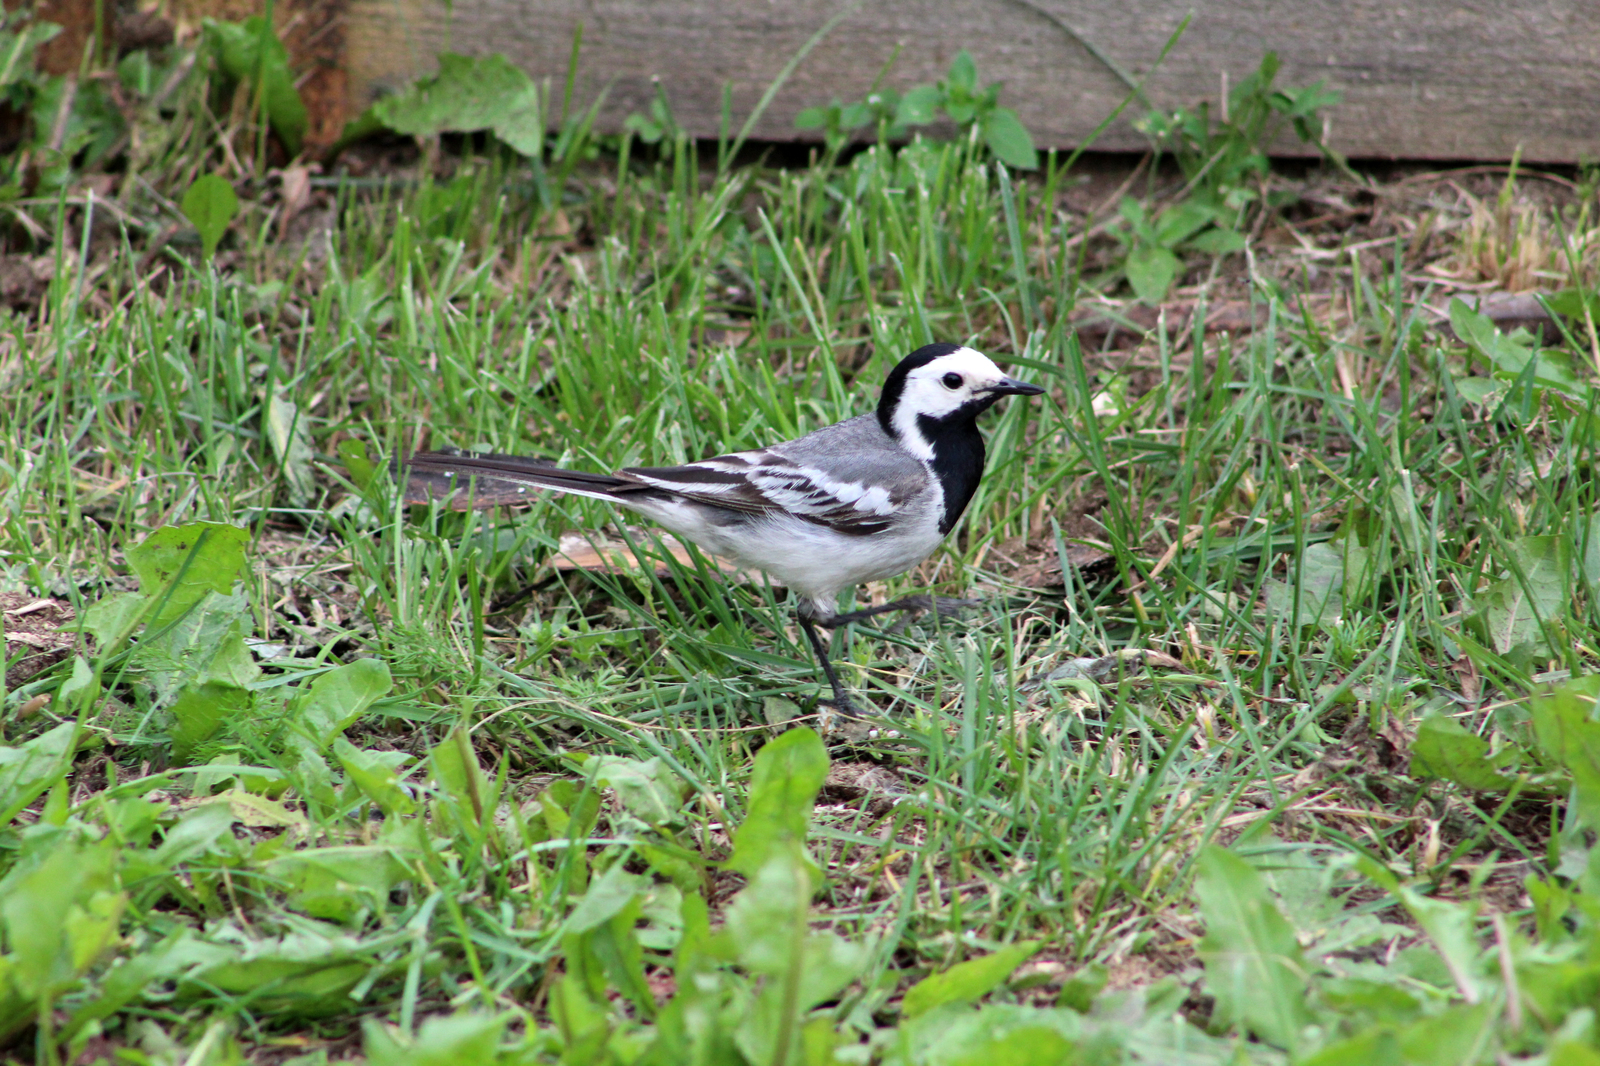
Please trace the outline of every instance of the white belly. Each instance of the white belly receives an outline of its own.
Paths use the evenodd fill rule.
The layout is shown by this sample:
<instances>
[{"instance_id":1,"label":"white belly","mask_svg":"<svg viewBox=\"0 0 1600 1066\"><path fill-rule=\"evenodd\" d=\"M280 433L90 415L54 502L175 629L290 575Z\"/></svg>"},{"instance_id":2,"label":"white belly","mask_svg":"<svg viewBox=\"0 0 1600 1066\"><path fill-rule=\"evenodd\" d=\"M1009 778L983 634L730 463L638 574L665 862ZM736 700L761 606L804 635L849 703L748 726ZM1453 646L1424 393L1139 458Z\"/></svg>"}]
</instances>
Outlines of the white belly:
<instances>
[{"instance_id":1,"label":"white belly","mask_svg":"<svg viewBox=\"0 0 1600 1066\"><path fill-rule=\"evenodd\" d=\"M691 504L654 502L637 510L711 553L733 560L746 567L761 570L797 593L832 610L838 593L843 589L901 574L931 555L943 539L934 509L912 521L899 521L891 531L853 537L794 517L775 517L752 523L729 526L707 522L701 509Z\"/></svg>"}]
</instances>

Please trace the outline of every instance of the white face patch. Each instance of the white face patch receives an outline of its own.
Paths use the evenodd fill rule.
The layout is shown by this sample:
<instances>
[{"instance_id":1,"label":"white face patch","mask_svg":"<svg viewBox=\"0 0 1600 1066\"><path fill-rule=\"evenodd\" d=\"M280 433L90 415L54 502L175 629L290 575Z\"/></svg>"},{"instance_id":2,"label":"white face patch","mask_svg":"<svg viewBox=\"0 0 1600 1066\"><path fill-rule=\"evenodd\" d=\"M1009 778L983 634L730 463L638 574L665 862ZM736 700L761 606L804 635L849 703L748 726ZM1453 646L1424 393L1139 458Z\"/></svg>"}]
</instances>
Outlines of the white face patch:
<instances>
[{"instance_id":1,"label":"white face patch","mask_svg":"<svg viewBox=\"0 0 1600 1066\"><path fill-rule=\"evenodd\" d=\"M892 417L894 430L906 448L923 460L931 460L934 454L932 446L923 436L916 422L921 415L937 419L954 412L1003 379L1005 375L990 359L974 349L963 347L956 351L939 357L910 372Z\"/></svg>"}]
</instances>

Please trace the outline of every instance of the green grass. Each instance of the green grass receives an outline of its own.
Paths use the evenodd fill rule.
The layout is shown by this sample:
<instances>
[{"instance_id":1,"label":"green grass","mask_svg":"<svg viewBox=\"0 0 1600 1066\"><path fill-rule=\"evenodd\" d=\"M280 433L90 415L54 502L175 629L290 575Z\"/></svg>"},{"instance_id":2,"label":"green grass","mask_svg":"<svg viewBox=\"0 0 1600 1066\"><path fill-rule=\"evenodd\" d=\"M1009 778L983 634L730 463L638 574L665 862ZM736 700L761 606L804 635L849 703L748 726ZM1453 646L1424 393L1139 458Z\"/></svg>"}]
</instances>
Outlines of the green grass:
<instances>
[{"instance_id":1,"label":"green grass","mask_svg":"<svg viewBox=\"0 0 1600 1066\"><path fill-rule=\"evenodd\" d=\"M270 194L250 195L216 266L182 243L141 266L139 240L63 207L51 232L81 234L36 314L11 314L0 353L0 589L89 608L152 558L136 615L91 614L98 642L6 692L4 799L22 803L0 838L13 1054L199 1064L295 1054L417 1061L610 1062L1196 1061L1471 1062L1595 1054L1583 1010L1594 918L1586 870L1588 712L1536 711L1530 696L1594 669L1597 644L1592 328L1580 315L1543 364L1492 330L1469 348L1427 311L1483 264L1533 254L1558 287L1594 291L1593 187L1541 218L1565 249L1510 247L1460 202L1412 246L1402 225L1371 246L1299 214L1322 258L1274 250L1190 264L1190 299L1249 301L1265 325L1239 335L1157 327L1131 349L1082 350L1072 316L1116 282L1116 242L1079 240L1093 222L1064 208L1076 172L1010 177L968 145L919 142L804 169L702 169L693 151L580 167L551 212L505 155L466 153L451 177L377 191L334 187L331 253L319 263L279 236ZM667 464L774 442L870 409L887 368L930 340L967 341L1050 390L988 417L990 468L964 520L929 564L869 596L927 589L985 599L969 617L838 636L847 681L895 720L900 737L833 748L836 776L812 810L826 756L801 733L758 763L821 690L782 591L677 562L603 504L549 497L515 513L404 509L380 461L418 446L483 447L594 468ZM559 533L577 528L625 536L666 571L550 573ZM129 553L152 531L198 521L247 529L242 569L215 544ZM1018 575L1060 557L1066 586L1031 587ZM1026 943L991 976L965 963ZM1086 526L1073 506L1098 492L1107 500ZM1079 571L1065 557L1088 547L1105 561ZM236 637L274 644L235 662ZM125 209L153 220L160 205L131 196Z\"/></svg>"}]
</instances>

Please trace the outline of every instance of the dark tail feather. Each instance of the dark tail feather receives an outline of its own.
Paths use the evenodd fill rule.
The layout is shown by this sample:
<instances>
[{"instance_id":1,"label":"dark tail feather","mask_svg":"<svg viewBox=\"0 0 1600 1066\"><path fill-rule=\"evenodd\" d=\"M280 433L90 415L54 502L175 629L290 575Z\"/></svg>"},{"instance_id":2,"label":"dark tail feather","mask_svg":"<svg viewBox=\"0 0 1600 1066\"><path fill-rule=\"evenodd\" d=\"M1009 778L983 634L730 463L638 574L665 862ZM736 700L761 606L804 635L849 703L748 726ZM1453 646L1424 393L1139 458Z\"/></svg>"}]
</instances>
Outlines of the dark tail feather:
<instances>
[{"instance_id":1,"label":"dark tail feather","mask_svg":"<svg viewBox=\"0 0 1600 1066\"><path fill-rule=\"evenodd\" d=\"M610 475L563 469L547 461L504 454L438 451L417 453L391 464L397 475L404 473L404 497L407 504L425 504L435 500L447 500L456 510L532 502L531 489L548 489L609 500L648 488L638 482Z\"/></svg>"}]
</instances>

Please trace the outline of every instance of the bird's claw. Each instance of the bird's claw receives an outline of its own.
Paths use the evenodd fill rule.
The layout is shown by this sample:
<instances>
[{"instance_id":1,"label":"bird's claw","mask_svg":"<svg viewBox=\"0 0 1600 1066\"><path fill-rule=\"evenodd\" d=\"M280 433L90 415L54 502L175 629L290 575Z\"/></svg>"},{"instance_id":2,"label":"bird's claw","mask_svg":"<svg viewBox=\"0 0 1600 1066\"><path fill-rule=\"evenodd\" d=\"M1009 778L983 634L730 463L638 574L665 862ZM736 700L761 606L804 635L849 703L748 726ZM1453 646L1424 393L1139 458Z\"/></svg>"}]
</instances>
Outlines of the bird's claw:
<instances>
[{"instance_id":1,"label":"bird's claw","mask_svg":"<svg viewBox=\"0 0 1600 1066\"><path fill-rule=\"evenodd\" d=\"M847 695L818 699L818 728L822 735L849 743L856 743L864 741L896 738L900 736L899 731L881 724L882 719L872 709L863 707ZM874 717L879 718L879 723L869 720Z\"/></svg>"}]
</instances>

